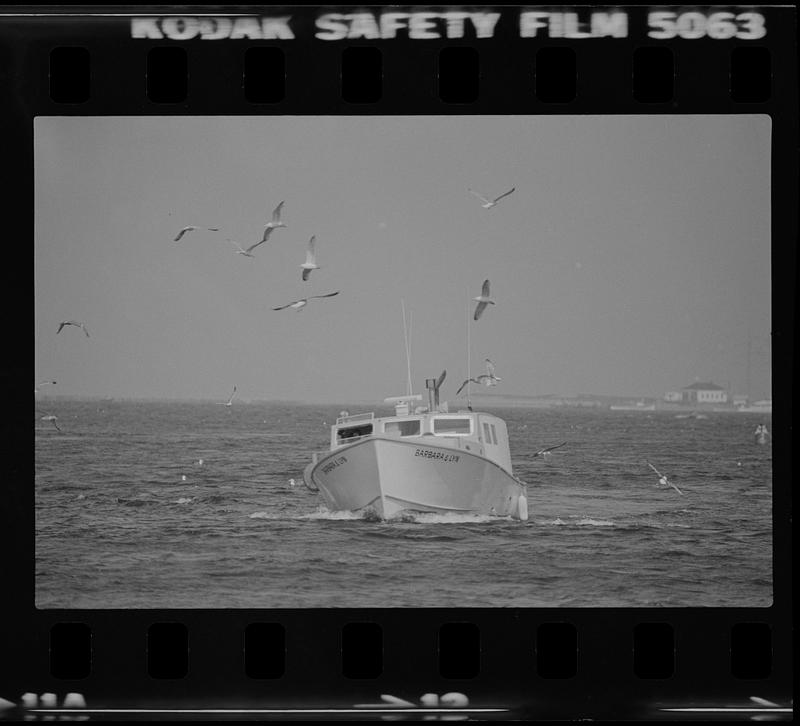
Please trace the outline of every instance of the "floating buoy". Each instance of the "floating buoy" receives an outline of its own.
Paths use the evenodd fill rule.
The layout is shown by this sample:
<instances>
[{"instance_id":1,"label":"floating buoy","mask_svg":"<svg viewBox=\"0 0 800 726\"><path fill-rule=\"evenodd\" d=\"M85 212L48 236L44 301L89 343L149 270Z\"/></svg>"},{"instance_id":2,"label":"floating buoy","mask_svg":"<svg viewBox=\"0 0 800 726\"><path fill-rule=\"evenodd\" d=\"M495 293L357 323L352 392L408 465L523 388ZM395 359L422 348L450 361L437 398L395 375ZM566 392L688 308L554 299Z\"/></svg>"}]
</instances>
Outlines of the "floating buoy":
<instances>
[{"instance_id":1,"label":"floating buoy","mask_svg":"<svg viewBox=\"0 0 800 726\"><path fill-rule=\"evenodd\" d=\"M420 699L421 704L426 707L435 707L439 705L439 698L438 694L432 693L426 693L421 696Z\"/></svg>"},{"instance_id":2,"label":"floating buoy","mask_svg":"<svg viewBox=\"0 0 800 726\"><path fill-rule=\"evenodd\" d=\"M40 703L41 707L46 708L57 708L57 698L56 694L48 692L41 694L40 699Z\"/></svg>"},{"instance_id":3,"label":"floating buoy","mask_svg":"<svg viewBox=\"0 0 800 726\"><path fill-rule=\"evenodd\" d=\"M527 498L525 494L520 494L518 501L518 516L521 521L528 521L528 511Z\"/></svg>"}]
</instances>

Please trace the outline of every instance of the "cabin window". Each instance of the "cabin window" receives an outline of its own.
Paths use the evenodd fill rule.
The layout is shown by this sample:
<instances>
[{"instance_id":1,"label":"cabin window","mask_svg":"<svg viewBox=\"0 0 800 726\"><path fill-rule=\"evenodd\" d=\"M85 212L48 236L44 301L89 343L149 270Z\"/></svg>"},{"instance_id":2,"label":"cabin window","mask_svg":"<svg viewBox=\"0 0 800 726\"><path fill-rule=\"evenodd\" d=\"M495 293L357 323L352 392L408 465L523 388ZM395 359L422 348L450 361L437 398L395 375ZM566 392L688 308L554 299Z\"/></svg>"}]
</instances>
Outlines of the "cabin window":
<instances>
[{"instance_id":1,"label":"cabin window","mask_svg":"<svg viewBox=\"0 0 800 726\"><path fill-rule=\"evenodd\" d=\"M492 435L492 443L496 445L498 443L496 434L495 425L490 423L490 427Z\"/></svg>"},{"instance_id":2,"label":"cabin window","mask_svg":"<svg viewBox=\"0 0 800 726\"><path fill-rule=\"evenodd\" d=\"M487 424L485 421L483 424L484 438L484 442L491 444L492 440L488 422Z\"/></svg>"},{"instance_id":3,"label":"cabin window","mask_svg":"<svg viewBox=\"0 0 800 726\"><path fill-rule=\"evenodd\" d=\"M354 438L368 435L373 432L373 423L341 428L337 429L337 442L342 443Z\"/></svg>"},{"instance_id":4,"label":"cabin window","mask_svg":"<svg viewBox=\"0 0 800 726\"><path fill-rule=\"evenodd\" d=\"M435 418L433 425L433 433L440 435L446 435L450 434L461 435L469 435L471 432L471 418Z\"/></svg>"},{"instance_id":5,"label":"cabin window","mask_svg":"<svg viewBox=\"0 0 800 726\"><path fill-rule=\"evenodd\" d=\"M410 419L412 420L390 421L384 423L384 432L391 435L408 436L415 436L420 434L421 421L418 419Z\"/></svg>"}]
</instances>

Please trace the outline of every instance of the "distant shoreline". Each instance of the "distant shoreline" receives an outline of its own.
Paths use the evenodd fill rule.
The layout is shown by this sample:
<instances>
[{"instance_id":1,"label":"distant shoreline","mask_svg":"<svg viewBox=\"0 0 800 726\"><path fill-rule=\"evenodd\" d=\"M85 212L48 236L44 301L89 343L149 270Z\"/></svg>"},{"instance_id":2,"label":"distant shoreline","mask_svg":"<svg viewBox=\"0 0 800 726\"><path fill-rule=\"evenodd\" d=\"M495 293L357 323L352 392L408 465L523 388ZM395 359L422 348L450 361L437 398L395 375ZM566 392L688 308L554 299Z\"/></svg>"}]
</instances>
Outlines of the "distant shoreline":
<instances>
[{"instance_id":1,"label":"distant shoreline","mask_svg":"<svg viewBox=\"0 0 800 726\"><path fill-rule=\"evenodd\" d=\"M115 403L170 403L203 404L225 403L218 398L167 398L145 397L118 397L84 396L61 394L37 394L35 401L40 402L82 402L99 404L104 403L108 404ZM376 402L331 402L305 401L282 399L238 399L232 404L234 408L241 405L266 404L307 406L339 406L343 407L364 406L377 406Z\"/></svg>"},{"instance_id":2,"label":"distant shoreline","mask_svg":"<svg viewBox=\"0 0 800 726\"><path fill-rule=\"evenodd\" d=\"M683 404L676 402L666 402L652 398L633 399L629 397L603 396L586 396L580 397L549 395L545 396L516 396L512 394L475 394L470 397L473 406L504 408L524 408L568 410L581 409L610 410L610 406L625 406L623 410L617 409L616 413L692 412L772 414L771 407L751 410L752 406L742 407L714 404ZM212 404L220 403L220 399L202 398L107 397L97 396L78 396L62 394L37 394L35 402L81 402L97 404L134 403ZM233 406L264 405L316 406L367 409L390 408L384 401L341 401L337 402L305 401L282 399L240 399ZM466 408L466 398L447 401L451 412ZM644 405L638 407L635 401L642 401Z\"/></svg>"}]
</instances>

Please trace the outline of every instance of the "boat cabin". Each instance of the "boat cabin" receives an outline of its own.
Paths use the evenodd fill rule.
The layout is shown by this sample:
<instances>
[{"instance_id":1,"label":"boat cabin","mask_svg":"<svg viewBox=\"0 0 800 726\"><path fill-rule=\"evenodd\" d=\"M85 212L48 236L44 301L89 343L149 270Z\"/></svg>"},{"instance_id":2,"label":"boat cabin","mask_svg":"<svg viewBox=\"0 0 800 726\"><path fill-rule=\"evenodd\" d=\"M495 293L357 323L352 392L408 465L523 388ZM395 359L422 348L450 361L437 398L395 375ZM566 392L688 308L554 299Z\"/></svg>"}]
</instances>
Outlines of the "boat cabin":
<instances>
[{"instance_id":1,"label":"boat cabin","mask_svg":"<svg viewBox=\"0 0 800 726\"><path fill-rule=\"evenodd\" d=\"M418 407L412 411L407 398L385 400L396 403L394 416L376 418L372 412L350 415L344 412L331 428L331 450L354 443L362 439L373 436L407 439L411 443L460 449L490 459L511 473L511 463L506 422L492 414L463 410L454 413L448 412L446 404L433 411Z\"/></svg>"}]
</instances>

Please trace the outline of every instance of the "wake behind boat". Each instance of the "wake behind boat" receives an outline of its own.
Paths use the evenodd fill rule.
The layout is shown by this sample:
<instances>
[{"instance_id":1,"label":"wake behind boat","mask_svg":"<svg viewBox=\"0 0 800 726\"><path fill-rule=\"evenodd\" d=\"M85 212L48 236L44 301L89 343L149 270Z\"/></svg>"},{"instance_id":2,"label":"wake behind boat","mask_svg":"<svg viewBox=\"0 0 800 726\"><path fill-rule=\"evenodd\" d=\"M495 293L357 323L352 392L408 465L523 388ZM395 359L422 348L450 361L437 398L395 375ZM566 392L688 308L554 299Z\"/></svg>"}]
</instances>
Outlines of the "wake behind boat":
<instances>
[{"instance_id":1,"label":"wake behind boat","mask_svg":"<svg viewBox=\"0 0 800 726\"><path fill-rule=\"evenodd\" d=\"M418 393L384 399L395 406L395 415L376 418L373 412L350 415L344 411L331 427L330 450L314 453L304 472L304 483L312 490L319 493L329 510L370 513L384 520L393 519L407 512L423 512L510 517L525 521L528 517L526 484L513 475L506 423L492 414L467 410L450 413L446 402L440 406L438 390L445 374L439 380L427 379L428 407L412 406L423 399Z\"/></svg>"}]
</instances>

